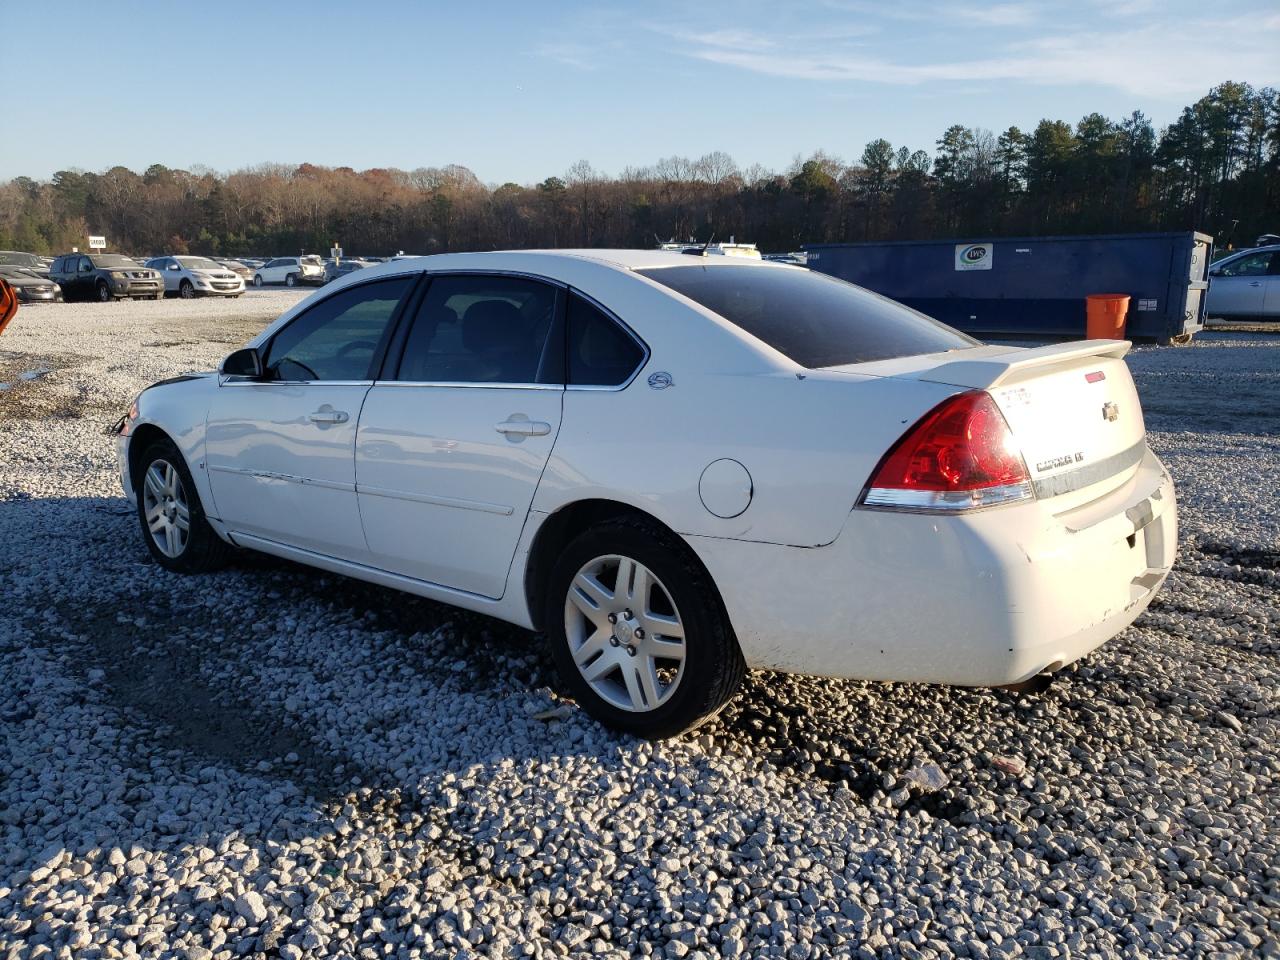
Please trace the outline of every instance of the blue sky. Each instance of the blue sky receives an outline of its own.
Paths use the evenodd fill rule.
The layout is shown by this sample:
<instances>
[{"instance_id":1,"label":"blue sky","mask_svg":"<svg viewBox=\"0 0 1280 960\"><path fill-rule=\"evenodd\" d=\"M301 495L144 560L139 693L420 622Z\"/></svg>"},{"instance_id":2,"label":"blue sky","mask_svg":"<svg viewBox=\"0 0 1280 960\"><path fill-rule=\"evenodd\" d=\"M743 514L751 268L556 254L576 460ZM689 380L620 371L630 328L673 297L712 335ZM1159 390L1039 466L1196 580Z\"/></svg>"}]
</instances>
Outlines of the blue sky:
<instances>
[{"instance_id":1,"label":"blue sky","mask_svg":"<svg viewBox=\"0 0 1280 960\"><path fill-rule=\"evenodd\" d=\"M1280 2L1247 0L1215 6L1179 0L1089 0L994 3L848 0L604 3L223 2L195 4L61 1L55 28L44 2L0 0L0 79L7 94L0 175L46 177L62 167L100 170L119 162L140 171L153 162L226 171L263 162L414 168L462 163L487 182L535 182L584 159L610 175L667 156L726 151L744 168L756 162L777 170L818 149L852 161L873 137L932 152L935 139L952 122L999 131L1013 123L1028 129L1044 116L1073 122L1094 109L1117 119L1139 108L1160 125L1219 81L1235 78L1259 86L1280 84Z\"/></svg>"}]
</instances>

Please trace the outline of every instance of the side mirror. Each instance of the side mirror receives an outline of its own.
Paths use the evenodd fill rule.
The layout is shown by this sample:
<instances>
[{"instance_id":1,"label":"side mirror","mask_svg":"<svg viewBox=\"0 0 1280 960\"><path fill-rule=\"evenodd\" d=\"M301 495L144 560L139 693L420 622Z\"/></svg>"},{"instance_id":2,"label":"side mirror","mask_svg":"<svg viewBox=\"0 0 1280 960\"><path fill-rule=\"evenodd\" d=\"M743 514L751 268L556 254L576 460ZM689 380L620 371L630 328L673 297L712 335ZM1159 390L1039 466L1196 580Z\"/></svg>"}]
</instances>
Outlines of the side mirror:
<instances>
[{"instance_id":1,"label":"side mirror","mask_svg":"<svg viewBox=\"0 0 1280 960\"><path fill-rule=\"evenodd\" d=\"M166 269L173 271L180 271L181 267L175 263L169 265Z\"/></svg>"},{"instance_id":2,"label":"side mirror","mask_svg":"<svg viewBox=\"0 0 1280 960\"><path fill-rule=\"evenodd\" d=\"M220 371L221 375L241 377L258 380L263 378L264 373L261 355L256 348L250 347L238 350L226 357L221 366Z\"/></svg>"}]
</instances>

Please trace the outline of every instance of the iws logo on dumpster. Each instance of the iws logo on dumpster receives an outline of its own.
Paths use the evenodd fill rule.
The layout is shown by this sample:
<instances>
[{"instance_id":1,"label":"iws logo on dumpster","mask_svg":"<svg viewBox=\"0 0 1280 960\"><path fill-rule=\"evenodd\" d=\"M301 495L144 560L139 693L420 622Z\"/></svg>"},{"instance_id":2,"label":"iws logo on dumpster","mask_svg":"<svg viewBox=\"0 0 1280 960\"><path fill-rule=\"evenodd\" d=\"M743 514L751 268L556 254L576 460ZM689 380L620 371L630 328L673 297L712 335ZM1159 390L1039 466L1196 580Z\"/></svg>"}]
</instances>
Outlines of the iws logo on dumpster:
<instances>
[{"instance_id":1,"label":"iws logo on dumpster","mask_svg":"<svg viewBox=\"0 0 1280 960\"><path fill-rule=\"evenodd\" d=\"M987 243L979 243L977 244L955 244L955 270L959 271L972 270L992 270L993 254L993 244Z\"/></svg>"}]
</instances>

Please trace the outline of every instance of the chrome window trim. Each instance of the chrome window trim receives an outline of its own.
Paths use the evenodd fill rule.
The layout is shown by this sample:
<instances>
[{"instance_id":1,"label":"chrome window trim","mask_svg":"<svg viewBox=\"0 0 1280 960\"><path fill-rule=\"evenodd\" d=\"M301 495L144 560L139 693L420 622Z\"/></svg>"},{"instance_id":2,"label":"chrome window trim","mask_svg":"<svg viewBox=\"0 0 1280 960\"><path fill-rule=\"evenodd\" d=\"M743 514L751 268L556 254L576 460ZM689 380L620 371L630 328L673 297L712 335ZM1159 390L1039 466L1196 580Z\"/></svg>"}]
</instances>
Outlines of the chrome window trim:
<instances>
[{"instance_id":1,"label":"chrome window trim","mask_svg":"<svg viewBox=\"0 0 1280 960\"><path fill-rule=\"evenodd\" d=\"M375 381L370 380L354 381L341 380L327 381L313 381L263 380L223 374L219 373L219 386L327 386L372 386Z\"/></svg>"},{"instance_id":2,"label":"chrome window trim","mask_svg":"<svg viewBox=\"0 0 1280 960\"><path fill-rule=\"evenodd\" d=\"M614 312L596 299L575 287L567 286L570 295L577 295L597 309L621 328L641 348L643 355L641 360L628 378L619 385L571 385L567 383L569 375L568 365L566 356L566 368L564 372L566 382L564 389L573 391L594 392L619 392L628 388L645 368L651 358L650 346L624 321ZM567 348L568 328L568 304L566 304L565 335Z\"/></svg>"},{"instance_id":3,"label":"chrome window trim","mask_svg":"<svg viewBox=\"0 0 1280 960\"><path fill-rule=\"evenodd\" d=\"M524 271L505 269L483 268L440 268L417 271L428 278L441 278L454 275L514 277L538 281L565 290L571 289L567 282L540 274Z\"/></svg>"},{"instance_id":4,"label":"chrome window trim","mask_svg":"<svg viewBox=\"0 0 1280 960\"><path fill-rule=\"evenodd\" d=\"M376 380L373 384L380 387L412 387L490 389L561 391L567 389L561 384L516 383L498 382L480 382L420 381Z\"/></svg>"}]
</instances>

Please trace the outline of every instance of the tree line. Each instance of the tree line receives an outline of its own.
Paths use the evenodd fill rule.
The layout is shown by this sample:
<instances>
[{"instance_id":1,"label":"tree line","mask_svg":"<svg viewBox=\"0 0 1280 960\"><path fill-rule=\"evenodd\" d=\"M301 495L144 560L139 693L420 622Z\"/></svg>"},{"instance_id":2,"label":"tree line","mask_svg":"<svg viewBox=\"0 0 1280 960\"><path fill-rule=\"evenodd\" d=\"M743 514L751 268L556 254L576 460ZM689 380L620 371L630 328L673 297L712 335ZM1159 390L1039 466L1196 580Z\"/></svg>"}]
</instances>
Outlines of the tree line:
<instances>
[{"instance_id":1,"label":"tree line","mask_svg":"<svg viewBox=\"0 0 1280 960\"><path fill-rule=\"evenodd\" d=\"M1074 123L1043 119L1031 131L948 127L930 152L875 139L850 163L822 153L796 159L786 172L740 167L722 151L693 160L674 156L609 177L583 161L534 185L483 183L465 166L362 170L341 167L262 165L226 174L153 165L140 174L119 165L101 173L62 169L46 182L21 176L0 185L0 248L52 254L85 244L86 234L105 234L111 249L137 254L184 252L229 255L278 255L325 251L337 239L349 254L377 255L534 247L597 246L645 247L666 239L738 238L775 251L797 250L803 243L1197 229L1238 244L1280 229L1280 91L1227 81L1214 88L1159 132L1140 111L1116 121L1094 112Z\"/></svg>"}]
</instances>

